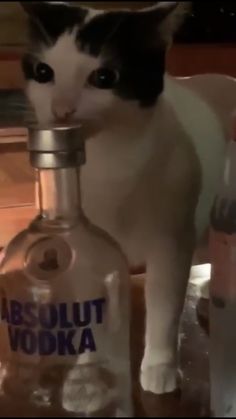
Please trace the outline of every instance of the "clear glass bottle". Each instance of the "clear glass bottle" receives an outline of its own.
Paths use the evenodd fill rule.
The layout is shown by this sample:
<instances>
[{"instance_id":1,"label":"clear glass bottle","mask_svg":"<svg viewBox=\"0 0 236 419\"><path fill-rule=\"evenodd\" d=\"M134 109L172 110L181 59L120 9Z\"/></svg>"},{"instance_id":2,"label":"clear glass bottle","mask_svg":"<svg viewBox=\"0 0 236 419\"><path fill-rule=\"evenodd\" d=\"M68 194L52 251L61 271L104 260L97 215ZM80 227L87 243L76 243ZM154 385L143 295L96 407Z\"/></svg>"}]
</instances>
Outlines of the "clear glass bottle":
<instances>
[{"instance_id":1,"label":"clear glass bottle","mask_svg":"<svg viewBox=\"0 0 236 419\"><path fill-rule=\"evenodd\" d=\"M31 163L36 170L37 178L36 185L39 214L26 230L17 235L6 248L0 268L0 416L74 416L78 417L91 416L132 416L129 340L129 289L130 285L127 262L118 245L106 233L90 223L83 212L81 206L79 166L85 163L84 143L79 128L56 128L51 130L34 127L29 130L29 147Z\"/></svg>"},{"instance_id":2,"label":"clear glass bottle","mask_svg":"<svg viewBox=\"0 0 236 419\"><path fill-rule=\"evenodd\" d=\"M217 417L236 417L236 330L235 326L236 322L236 182L236 128L233 134L233 138L228 145L224 170L218 193L213 207L211 216L210 249L212 269L210 287L210 370L211 392L211 406L212 416Z\"/></svg>"}]
</instances>

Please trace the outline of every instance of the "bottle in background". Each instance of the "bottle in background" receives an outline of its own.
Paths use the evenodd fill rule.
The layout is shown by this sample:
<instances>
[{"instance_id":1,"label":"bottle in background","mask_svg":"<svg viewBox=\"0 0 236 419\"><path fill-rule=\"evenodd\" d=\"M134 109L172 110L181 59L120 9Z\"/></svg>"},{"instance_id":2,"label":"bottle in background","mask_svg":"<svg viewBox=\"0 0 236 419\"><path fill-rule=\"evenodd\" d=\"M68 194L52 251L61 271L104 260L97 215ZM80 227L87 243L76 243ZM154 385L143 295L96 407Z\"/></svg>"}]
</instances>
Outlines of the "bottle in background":
<instances>
[{"instance_id":1,"label":"bottle in background","mask_svg":"<svg viewBox=\"0 0 236 419\"><path fill-rule=\"evenodd\" d=\"M37 202L40 213L27 229L16 236L7 247L0 268L0 416L106 416L111 417L132 416L129 340L129 288L130 284L127 264L117 244L106 233L90 223L83 212L81 205L80 184L80 166L85 163L84 141L78 128L59 128L50 130L35 128L29 130L29 147L31 164L36 169L37 181Z\"/></svg>"},{"instance_id":2,"label":"bottle in background","mask_svg":"<svg viewBox=\"0 0 236 419\"><path fill-rule=\"evenodd\" d=\"M210 369L211 391L211 407L212 415L216 417L236 417L236 128L236 117L235 119L232 139L228 145L223 177L219 186L219 190L212 210L211 221L210 246L212 269L210 288Z\"/></svg>"}]
</instances>

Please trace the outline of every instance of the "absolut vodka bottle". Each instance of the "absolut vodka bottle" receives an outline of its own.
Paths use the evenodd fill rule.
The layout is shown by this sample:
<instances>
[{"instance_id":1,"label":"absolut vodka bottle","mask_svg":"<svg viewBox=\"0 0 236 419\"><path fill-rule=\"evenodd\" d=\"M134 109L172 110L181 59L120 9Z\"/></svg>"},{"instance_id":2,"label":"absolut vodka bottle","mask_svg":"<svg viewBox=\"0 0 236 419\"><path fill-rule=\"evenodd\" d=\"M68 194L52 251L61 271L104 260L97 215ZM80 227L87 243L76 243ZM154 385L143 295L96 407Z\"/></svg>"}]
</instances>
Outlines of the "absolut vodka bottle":
<instances>
[{"instance_id":1,"label":"absolut vodka bottle","mask_svg":"<svg viewBox=\"0 0 236 419\"><path fill-rule=\"evenodd\" d=\"M132 416L131 401L129 338L129 281L127 264L117 244L103 231L92 225L83 212L81 205L80 184L80 166L85 163L85 155L84 144L78 128L63 128L47 129L31 128L29 132L29 148L31 164L36 170L37 201L39 213L27 229L16 236L7 247L0 267L0 416L7 416L118 416Z\"/></svg>"}]
</instances>

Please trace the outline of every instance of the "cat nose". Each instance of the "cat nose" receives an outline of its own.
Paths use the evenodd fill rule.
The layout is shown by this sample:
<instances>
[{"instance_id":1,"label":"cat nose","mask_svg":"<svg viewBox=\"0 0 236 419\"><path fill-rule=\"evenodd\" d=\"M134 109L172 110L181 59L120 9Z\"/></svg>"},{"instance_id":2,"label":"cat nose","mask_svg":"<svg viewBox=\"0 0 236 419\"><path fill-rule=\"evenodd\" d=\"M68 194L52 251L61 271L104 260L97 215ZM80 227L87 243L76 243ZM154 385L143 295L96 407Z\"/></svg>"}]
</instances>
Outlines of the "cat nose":
<instances>
[{"instance_id":1,"label":"cat nose","mask_svg":"<svg viewBox=\"0 0 236 419\"><path fill-rule=\"evenodd\" d=\"M56 120L64 121L69 119L75 112L76 111L75 107L67 105L58 105L52 104L52 113Z\"/></svg>"}]
</instances>

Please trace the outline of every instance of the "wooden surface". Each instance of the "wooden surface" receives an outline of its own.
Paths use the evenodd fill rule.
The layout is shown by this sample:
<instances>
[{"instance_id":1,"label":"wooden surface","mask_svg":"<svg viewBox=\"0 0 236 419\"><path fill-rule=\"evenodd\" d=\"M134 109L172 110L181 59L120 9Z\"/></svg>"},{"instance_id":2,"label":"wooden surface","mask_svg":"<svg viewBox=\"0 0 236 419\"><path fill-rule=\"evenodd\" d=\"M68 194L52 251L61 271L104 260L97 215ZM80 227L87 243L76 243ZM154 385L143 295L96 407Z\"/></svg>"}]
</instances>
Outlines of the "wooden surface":
<instances>
[{"instance_id":1,"label":"wooden surface","mask_svg":"<svg viewBox=\"0 0 236 419\"><path fill-rule=\"evenodd\" d=\"M20 87L20 88L24 86L24 82L23 75L21 70L21 66L20 59L11 56L0 60L0 88L3 89L15 89Z\"/></svg>"},{"instance_id":2,"label":"wooden surface","mask_svg":"<svg viewBox=\"0 0 236 419\"><path fill-rule=\"evenodd\" d=\"M33 186L34 176L33 170L30 166L28 153L25 151L13 151L10 149L17 146L14 143L11 147L10 143L4 151L3 146L0 146L0 207L9 207L19 205L18 206L32 204L34 201L34 184Z\"/></svg>"},{"instance_id":3,"label":"wooden surface","mask_svg":"<svg viewBox=\"0 0 236 419\"><path fill-rule=\"evenodd\" d=\"M167 61L167 68L170 73L175 76L190 76L195 74L214 73L224 74L236 77L236 44L207 44L179 45L175 44L170 50Z\"/></svg>"},{"instance_id":4,"label":"wooden surface","mask_svg":"<svg viewBox=\"0 0 236 419\"><path fill-rule=\"evenodd\" d=\"M1 144L0 147L0 247L4 245L18 232L27 225L30 218L35 214L34 201L34 174L32 169L29 164L28 154L24 150L23 152L20 144Z\"/></svg>"}]
</instances>

